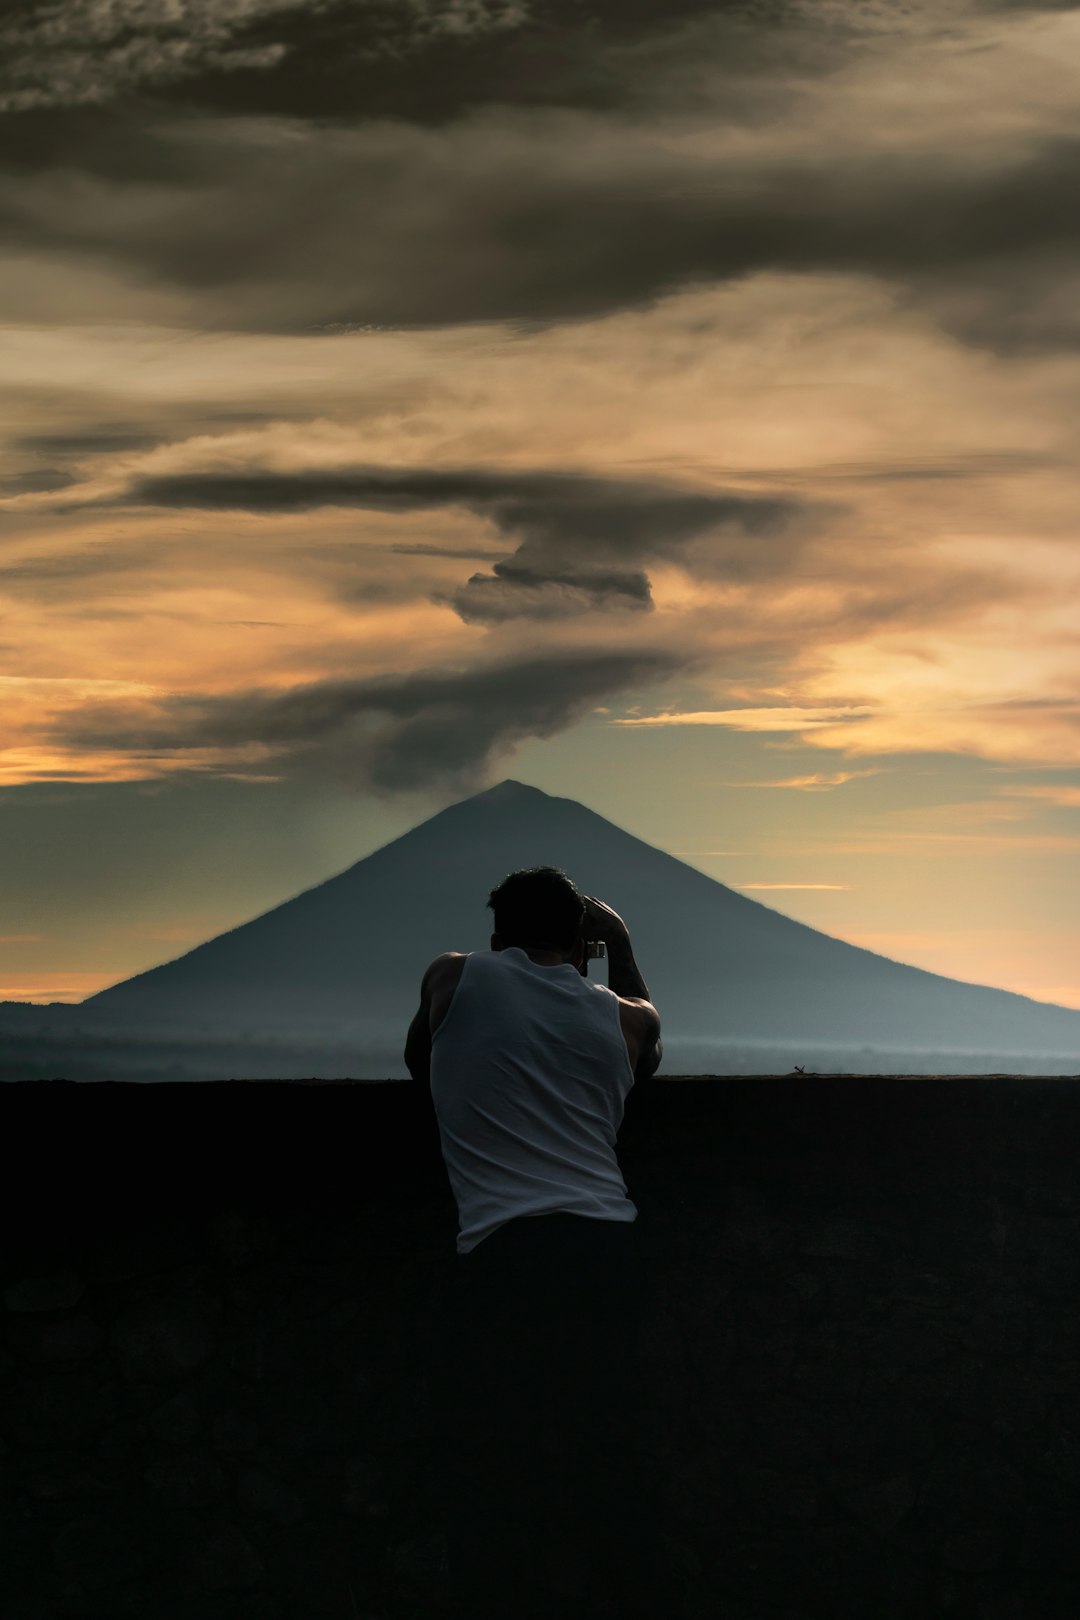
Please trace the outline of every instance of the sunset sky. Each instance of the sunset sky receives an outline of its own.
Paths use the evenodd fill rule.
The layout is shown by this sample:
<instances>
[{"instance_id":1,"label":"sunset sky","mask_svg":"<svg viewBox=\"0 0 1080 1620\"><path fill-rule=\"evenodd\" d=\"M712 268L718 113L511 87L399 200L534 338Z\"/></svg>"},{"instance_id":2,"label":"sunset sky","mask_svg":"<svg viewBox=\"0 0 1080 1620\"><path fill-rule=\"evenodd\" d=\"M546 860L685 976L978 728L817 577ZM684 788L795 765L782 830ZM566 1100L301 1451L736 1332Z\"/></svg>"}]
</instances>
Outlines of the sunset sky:
<instances>
[{"instance_id":1,"label":"sunset sky","mask_svg":"<svg viewBox=\"0 0 1080 1620\"><path fill-rule=\"evenodd\" d=\"M186 949L338 871L447 803L509 775L581 802L729 885L830 934L936 971L1080 1008L1080 7L960 0L594 0L15 0L0 22L0 397L4 453L0 493L0 999L73 1000Z\"/></svg>"}]
</instances>

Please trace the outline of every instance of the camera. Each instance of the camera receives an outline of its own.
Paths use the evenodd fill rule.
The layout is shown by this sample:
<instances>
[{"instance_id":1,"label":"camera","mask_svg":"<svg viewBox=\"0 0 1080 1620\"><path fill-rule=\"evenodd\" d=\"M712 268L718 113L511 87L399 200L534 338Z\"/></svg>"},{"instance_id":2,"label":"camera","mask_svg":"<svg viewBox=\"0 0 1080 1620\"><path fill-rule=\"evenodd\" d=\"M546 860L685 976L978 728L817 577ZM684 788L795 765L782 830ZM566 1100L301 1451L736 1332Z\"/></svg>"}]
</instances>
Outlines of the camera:
<instances>
[{"instance_id":1,"label":"camera","mask_svg":"<svg viewBox=\"0 0 1080 1620\"><path fill-rule=\"evenodd\" d=\"M606 955L606 943L603 941L586 941L585 950L585 961L605 959Z\"/></svg>"}]
</instances>

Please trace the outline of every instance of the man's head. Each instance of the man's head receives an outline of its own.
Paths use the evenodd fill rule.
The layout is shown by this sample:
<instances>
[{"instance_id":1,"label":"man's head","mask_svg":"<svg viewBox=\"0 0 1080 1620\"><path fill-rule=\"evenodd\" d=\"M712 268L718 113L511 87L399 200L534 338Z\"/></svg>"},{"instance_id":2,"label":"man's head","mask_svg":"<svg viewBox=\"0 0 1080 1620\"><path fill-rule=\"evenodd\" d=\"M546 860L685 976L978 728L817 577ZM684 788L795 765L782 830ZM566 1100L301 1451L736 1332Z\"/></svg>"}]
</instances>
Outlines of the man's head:
<instances>
[{"instance_id":1,"label":"man's head","mask_svg":"<svg viewBox=\"0 0 1080 1620\"><path fill-rule=\"evenodd\" d=\"M569 960L580 954L581 930L585 915L585 904L572 880L560 869L547 866L519 870L510 874L491 892L488 902L494 913L493 949L513 946L560 954Z\"/></svg>"}]
</instances>

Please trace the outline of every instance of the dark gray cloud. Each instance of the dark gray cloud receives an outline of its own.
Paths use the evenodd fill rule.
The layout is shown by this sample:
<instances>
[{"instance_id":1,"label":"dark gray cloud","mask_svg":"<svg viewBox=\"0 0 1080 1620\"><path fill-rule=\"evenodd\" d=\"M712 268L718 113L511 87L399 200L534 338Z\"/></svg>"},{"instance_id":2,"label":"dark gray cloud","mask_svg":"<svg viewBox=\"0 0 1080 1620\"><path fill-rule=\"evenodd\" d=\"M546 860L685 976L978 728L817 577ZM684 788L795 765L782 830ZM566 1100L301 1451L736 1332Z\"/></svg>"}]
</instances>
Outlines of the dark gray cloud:
<instances>
[{"instance_id":1,"label":"dark gray cloud","mask_svg":"<svg viewBox=\"0 0 1080 1620\"><path fill-rule=\"evenodd\" d=\"M799 96L797 85L775 83L778 53L802 80L842 62L860 35L887 27L887 13L867 19L858 0L820 10L806 0L594 0L475 0L464 6L440 0L245 0L208 0L187 8L152 0L7 0L0 29L0 120L9 119L12 139L3 141L7 163L37 165L62 149L69 163L99 172L165 176L173 161L152 139L131 140L131 126L167 109L170 116L276 117L343 125L390 119L437 126L484 107L613 109L692 105L701 87L701 64L709 62L708 97L722 76L725 115L754 120ZM980 0L986 13L1072 10L1074 0ZM903 33L906 8L896 4L896 28Z\"/></svg>"},{"instance_id":2,"label":"dark gray cloud","mask_svg":"<svg viewBox=\"0 0 1080 1620\"><path fill-rule=\"evenodd\" d=\"M814 157L812 108L807 149L780 156L700 157L663 138L666 117L699 106L714 125L762 125L797 104L808 81L850 63L852 43L889 27L889 11L773 0L592 0L478 0L465 8L428 0L296 0L210 0L181 14L165 0L20 0L0 25L0 107L19 109L0 116L0 219L10 247L114 266L149 288L193 295L192 320L214 330L319 331L488 321L559 323L641 306L693 283L727 281L763 270L863 272L892 280L965 340L1005 351L1080 346L1080 325L1059 286L1080 245L1080 140L1021 133L1013 151L907 151L858 147ZM982 12L1076 9L1053 1L984 0ZM907 39L905 7L895 6L897 40ZM966 20L948 14L941 29L962 32ZM72 186L73 170L95 183Z\"/></svg>"},{"instance_id":3,"label":"dark gray cloud","mask_svg":"<svg viewBox=\"0 0 1080 1620\"><path fill-rule=\"evenodd\" d=\"M461 560L481 560L492 559L500 555L489 548L478 547L455 547L419 542L386 545L383 549L393 554L437 557Z\"/></svg>"},{"instance_id":4,"label":"dark gray cloud","mask_svg":"<svg viewBox=\"0 0 1080 1620\"><path fill-rule=\"evenodd\" d=\"M632 122L501 109L466 120L437 135L415 126L385 124L347 131L236 130L216 124L182 125L171 136L177 177L153 186L154 230L118 179L80 190L54 169L0 185L0 219L12 246L114 262L158 285L188 290L208 327L282 331L433 325L481 321L557 323L642 305L694 283L728 281L759 271L868 273L907 286L955 331L985 343L989 327L1004 347L1013 328L1037 343L1039 314L1013 292L1019 276L1036 293L1040 275L1074 261L1080 242L1080 211L1070 205L1080 186L1080 139L1050 138L990 162L904 152L722 161L675 150Z\"/></svg>"},{"instance_id":5,"label":"dark gray cloud","mask_svg":"<svg viewBox=\"0 0 1080 1620\"><path fill-rule=\"evenodd\" d=\"M1012 258L1000 256L967 273L964 266L955 266L933 277L923 273L911 277L909 298L912 305L930 314L945 328L969 343L1008 357L1035 356L1080 350L1080 287L1075 246L1056 245L1046 251L1017 252Z\"/></svg>"},{"instance_id":6,"label":"dark gray cloud","mask_svg":"<svg viewBox=\"0 0 1080 1620\"><path fill-rule=\"evenodd\" d=\"M71 469L73 464L97 454L115 453L124 450L149 448L161 438L144 432L100 431L91 430L76 432L58 431L14 435L6 442L9 455L17 459L47 458L47 465L32 465L0 475L0 497L59 491L75 483L76 475Z\"/></svg>"},{"instance_id":7,"label":"dark gray cloud","mask_svg":"<svg viewBox=\"0 0 1080 1620\"><path fill-rule=\"evenodd\" d=\"M405 602L426 596L434 580L446 578L446 569L418 571L387 561L387 554L400 550L414 556L467 561L497 560L501 554L488 548L354 545L342 540L329 544L305 543L300 554L289 540L268 545L252 539L251 533L205 537L195 533L156 534L138 543L101 540L75 548L28 552L25 531L0 549L0 594L50 600L86 599L91 592L96 616L104 613L103 599L138 595L152 577L158 584L199 583L212 576L219 581L284 580L304 591L346 603ZM251 619L226 622L257 624L277 622ZM159 600L154 612L167 612Z\"/></svg>"},{"instance_id":8,"label":"dark gray cloud","mask_svg":"<svg viewBox=\"0 0 1080 1620\"><path fill-rule=\"evenodd\" d=\"M78 459L95 455L150 448L161 440L161 435L128 428L103 428L76 432L44 432L17 436L10 441L13 448L20 451Z\"/></svg>"},{"instance_id":9,"label":"dark gray cloud","mask_svg":"<svg viewBox=\"0 0 1080 1620\"><path fill-rule=\"evenodd\" d=\"M584 716L601 701L647 686L691 665L691 656L655 649L552 651L465 670L424 670L404 676L313 683L282 693L253 692L225 697L175 697L150 722L123 708L97 708L82 723L65 718L55 727L57 737L88 750L122 748L136 753L180 759L191 749L237 750L254 743L270 751L270 764L292 775L330 775L382 794L477 785L495 762L527 738L549 738Z\"/></svg>"},{"instance_id":10,"label":"dark gray cloud","mask_svg":"<svg viewBox=\"0 0 1080 1620\"><path fill-rule=\"evenodd\" d=\"M536 619L560 618L584 612L613 607L647 610L653 606L648 575L642 570L618 570L589 568L587 561L575 569L551 567L542 570L509 560L495 563L490 574L475 573L462 588L436 598L448 602L465 622L493 623L520 616Z\"/></svg>"},{"instance_id":11,"label":"dark gray cloud","mask_svg":"<svg viewBox=\"0 0 1080 1620\"><path fill-rule=\"evenodd\" d=\"M5 381L6 430L0 437L4 461L48 461L49 469L70 482L72 465L98 456L109 457L199 435L212 435L262 427L282 419L282 406L272 409L260 400L259 408L242 400L234 405L224 404L209 385L203 398L193 393L147 395L136 400L110 388L111 378L106 377L99 388ZM299 426L319 413L290 398L287 419ZM177 342L175 334L166 343Z\"/></svg>"},{"instance_id":12,"label":"dark gray cloud","mask_svg":"<svg viewBox=\"0 0 1080 1620\"><path fill-rule=\"evenodd\" d=\"M53 467L42 467L0 476L0 497L18 496L23 494L42 493L60 490L70 485L75 481L72 475L61 469Z\"/></svg>"},{"instance_id":13,"label":"dark gray cloud","mask_svg":"<svg viewBox=\"0 0 1080 1620\"><path fill-rule=\"evenodd\" d=\"M652 605L646 562L685 556L692 545L694 567L703 572L745 577L779 573L825 511L787 496L738 494L552 472L499 473L482 469L408 469L348 468L295 472L193 473L138 479L125 497L134 504L270 512L303 511L325 506L352 506L394 513L457 506L491 522L516 548L513 557L496 562L489 573L475 573L459 590L443 596L467 622L492 622L512 617L554 618L599 608L648 609Z\"/></svg>"},{"instance_id":14,"label":"dark gray cloud","mask_svg":"<svg viewBox=\"0 0 1080 1620\"><path fill-rule=\"evenodd\" d=\"M1063 465L1063 459L1058 453L1020 450L993 450L958 453L908 462L898 459L857 463L823 463L801 470L800 481L808 484L817 480L874 483L962 482L1003 476L1012 478L1020 475L1041 473L1050 467Z\"/></svg>"},{"instance_id":15,"label":"dark gray cloud","mask_svg":"<svg viewBox=\"0 0 1080 1620\"><path fill-rule=\"evenodd\" d=\"M756 37L799 14L789 0L666 0L662 8L646 0L559 0L471 0L464 6L440 0L294 0L248 0L244 6L213 0L183 9L149 0L9 0L0 34L0 108L27 113L54 108L97 109L132 97L222 113L350 120L392 117L436 124L475 106L493 103L604 107L624 101L636 76L635 48L650 50L670 32L696 22L722 26L744 72L754 60Z\"/></svg>"},{"instance_id":16,"label":"dark gray cloud","mask_svg":"<svg viewBox=\"0 0 1080 1620\"><path fill-rule=\"evenodd\" d=\"M697 89L696 69L705 57L723 74L726 113L753 117L799 92L772 84L779 50L801 76L829 70L868 27L858 0L820 12L802 0L590 0L471 0L465 7L440 0L386 0L360 5L354 0L270 0L207 0L185 10L154 0L7 0L0 35L0 116L16 114L20 135L13 161L35 161L62 137L77 164L158 173L158 155L119 134L129 116L210 114L356 123L388 118L435 126L485 106L582 108L602 111L676 100L685 109ZM1075 0L980 0L985 12L1071 11ZM881 14L868 22L871 34L885 25ZM896 5L896 26L904 29L905 7Z\"/></svg>"}]
</instances>

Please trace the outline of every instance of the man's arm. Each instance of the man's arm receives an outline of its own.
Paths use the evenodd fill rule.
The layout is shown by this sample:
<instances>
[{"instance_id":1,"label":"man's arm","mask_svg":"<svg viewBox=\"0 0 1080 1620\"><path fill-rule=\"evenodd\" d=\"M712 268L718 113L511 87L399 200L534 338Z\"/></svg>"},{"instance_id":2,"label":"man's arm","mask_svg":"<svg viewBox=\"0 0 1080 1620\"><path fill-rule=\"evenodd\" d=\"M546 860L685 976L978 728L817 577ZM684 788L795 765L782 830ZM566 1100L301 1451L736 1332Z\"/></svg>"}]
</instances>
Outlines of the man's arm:
<instances>
[{"instance_id":1,"label":"man's arm","mask_svg":"<svg viewBox=\"0 0 1080 1620\"><path fill-rule=\"evenodd\" d=\"M592 896L585 896L586 912L583 929L587 938L603 939L606 946L608 965L608 986L621 1000L632 1007L635 1015L628 1031L637 1053L634 1069L635 1081L650 1078L656 1071L662 1059L659 1012L651 1002L649 991L635 959L627 927L620 916L610 907Z\"/></svg>"},{"instance_id":2,"label":"man's arm","mask_svg":"<svg viewBox=\"0 0 1080 1620\"><path fill-rule=\"evenodd\" d=\"M663 1053L662 1040L660 1034L660 1020L655 1008L649 1003L646 1011L651 1015L647 1020L639 1048L637 1061L634 1071L635 1081L647 1080L655 1074L662 1060Z\"/></svg>"},{"instance_id":3,"label":"man's arm","mask_svg":"<svg viewBox=\"0 0 1080 1620\"><path fill-rule=\"evenodd\" d=\"M431 1041L429 1006L422 986L420 1006L411 1023L407 1034L404 1052L404 1061L411 1077L417 1084L430 1084L430 1063Z\"/></svg>"},{"instance_id":4,"label":"man's arm","mask_svg":"<svg viewBox=\"0 0 1080 1620\"><path fill-rule=\"evenodd\" d=\"M662 1059L662 1048L659 1013L651 1003L636 999L620 998L620 1020L633 1072L635 1082L649 1079L654 1075Z\"/></svg>"},{"instance_id":5,"label":"man's arm","mask_svg":"<svg viewBox=\"0 0 1080 1620\"><path fill-rule=\"evenodd\" d=\"M649 990L635 960L627 927L622 918L607 904L590 895L584 895L585 913L581 931L585 940L603 940L606 946L608 965L608 987L622 999L632 999L650 1002Z\"/></svg>"},{"instance_id":6,"label":"man's arm","mask_svg":"<svg viewBox=\"0 0 1080 1620\"><path fill-rule=\"evenodd\" d=\"M628 933L621 936L615 935L606 941L608 965L608 985L620 998L640 1000L651 1004L649 991L634 957Z\"/></svg>"},{"instance_id":7,"label":"man's arm","mask_svg":"<svg viewBox=\"0 0 1080 1620\"><path fill-rule=\"evenodd\" d=\"M420 1004L407 1033L403 1060L413 1080L424 1085L430 1084L431 1036L444 1016L457 984L465 959L463 953L452 952L442 954L431 963L423 976L420 992Z\"/></svg>"}]
</instances>

